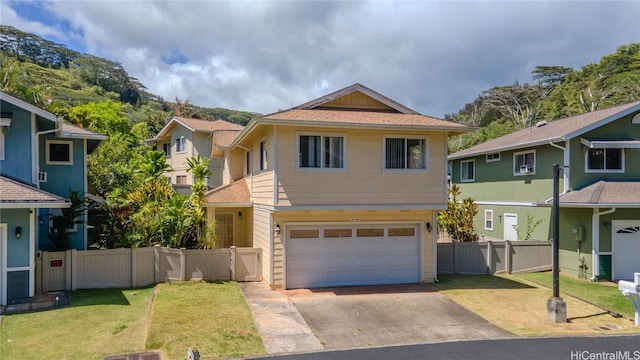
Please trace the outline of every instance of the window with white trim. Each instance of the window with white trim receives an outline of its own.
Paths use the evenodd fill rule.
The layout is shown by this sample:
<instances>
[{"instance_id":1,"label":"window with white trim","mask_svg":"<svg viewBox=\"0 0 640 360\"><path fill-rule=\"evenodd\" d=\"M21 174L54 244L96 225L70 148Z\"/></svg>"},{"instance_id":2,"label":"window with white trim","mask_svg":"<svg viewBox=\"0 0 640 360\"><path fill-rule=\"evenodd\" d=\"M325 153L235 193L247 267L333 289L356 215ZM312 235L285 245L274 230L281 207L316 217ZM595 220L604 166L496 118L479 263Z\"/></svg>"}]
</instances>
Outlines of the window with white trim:
<instances>
[{"instance_id":1,"label":"window with white trim","mask_svg":"<svg viewBox=\"0 0 640 360\"><path fill-rule=\"evenodd\" d=\"M585 168L587 172L624 172L624 153L623 149L615 148L604 148L600 149L587 149L585 161L586 163Z\"/></svg>"},{"instance_id":2,"label":"window with white trim","mask_svg":"<svg viewBox=\"0 0 640 360\"><path fill-rule=\"evenodd\" d=\"M500 153L491 153L486 155L486 162L495 162L500 160Z\"/></svg>"},{"instance_id":3,"label":"window with white trim","mask_svg":"<svg viewBox=\"0 0 640 360\"><path fill-rule=\"evenodd\" d=\"M303 168L343 169L345 156L345 137L342 135L306 135L302 134L298 136L298 148L299 152L298 167Z\"/></svg>"},{"instance_id":4,"label":"window with white trim","mask_svg":"<svg viewBox=\"0 0 640 360\"><path fill-rule=\"evenodd\" d=\"M268 166L268 155L267 151L266 140L264 140L260 142L260 171L264 171L267 170Z\"/></svg>"},{"instance_id":5,"label":"window with white trim","mask_svg":"<svg viewBox=\"0 0 640 360\"><path fill-rule=\"evenodd\" d=\"M518 176L523 175L531 175L535 174L536 155L535 150L530 150L528 151L518 152L513 154L514 171L514 175Z\"/></svg>"},{"instance_id":6,"label":"window with white trim","mask_svg":"<svg viewBox=\"0 0 640 360\"><path fill-rule=\"evenodd\" d=\"M176 153L185 153L186 151L186 140L184 136L182 136L176 139Z\"/></svg>"},{"instance_id":7,"label":"window with white trim","mask_svg":"<svg viewBox=\"0 0 640 360\"><path fill-rule=\"evenodd\" d=\"M53 140L47 140L45 144L46 160L46 165L73 165L73 142L69 141Z\"/></svg>"},{"instance_id":8,"label":"window with white trim","mask_svg":"<svg viewBox=\"0 0 640 360\"><path fill-rule=\"evenodd\" d=\"M427 138L403 137L396 137L386 136L384 139L384 169L391 170L405 169L412 170L427 170Z\"/></svg>"},{"instance_id":9,"label":"window with white trim","mask_svg":"<svg viewBox=\"0 0 640 360\"><path fill-rule=\"evenodd\" d=\"M462 161L461 162L461 181L464 182L471 182L475 180L475 160L464 160Z\"/></svg>"},{"instance_id":10,"label":"window with white trim","mask_svg":"<svg viewBox=\"0 0 640 360\"><path fill-rule=\"evenodd\" d=\"M182 185L187 184L187 176L185 175L177 175L176 178L176 184Z\"/></svg>"},{"instance_id":11,"label":"window with white trim","mask_svg":"<svg viewBox=\"0 0 640 360\"><path fill-rule=\"evenodd\" d=\"M487 230L493 231L493 210L485 210L484 213L484 229Z\"/></svg>"}]
</instances>

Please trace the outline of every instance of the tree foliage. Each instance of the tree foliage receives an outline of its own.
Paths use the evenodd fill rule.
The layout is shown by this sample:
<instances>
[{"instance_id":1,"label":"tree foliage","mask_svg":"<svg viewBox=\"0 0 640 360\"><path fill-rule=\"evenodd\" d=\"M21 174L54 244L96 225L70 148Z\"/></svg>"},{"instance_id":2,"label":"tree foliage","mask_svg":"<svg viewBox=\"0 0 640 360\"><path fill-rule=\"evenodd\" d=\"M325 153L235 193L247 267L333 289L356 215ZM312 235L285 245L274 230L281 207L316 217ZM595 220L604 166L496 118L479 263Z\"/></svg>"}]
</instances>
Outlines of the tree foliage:
<instances>
[{"instance_id":1,"label":"tree foliage","mask_svg":"<svg viewBox=\"0 0 640 360\"><path fill-rule=\"evenodd\" d=\"M449 197L447 210L439 212L438 217L438 226L446 231L453 240L465 242L478 241L478 236L475 232L475 218L478 212L478 207L473 198L469 197L460 200L461 192L459 186L454 184L448 190Z\"/></svg>"},{"instance_id":2,"label":"tree foliage","mask_svg":"<svg viewBox=\"0 0 640 360\"><path fill-rule=\"evenodd\" d=\"M587 64L578 70L558 65L539 65L531 73L532 79L538 83L521 85L517 83L510 85L493 87L480 93L474 101L465 105L461 110L454 114L447 114L447 118L482 128L476 132L454 138L450 144L450 151L456 151L505 134L496 129L506 130L505 122L510 122L512 131L532 126L542 120L550 121L640 100L640 42L620 46L614 54L603 56L599 63ZM497 121L501 126L492 126Z\"/></svg>"}]
</instances>

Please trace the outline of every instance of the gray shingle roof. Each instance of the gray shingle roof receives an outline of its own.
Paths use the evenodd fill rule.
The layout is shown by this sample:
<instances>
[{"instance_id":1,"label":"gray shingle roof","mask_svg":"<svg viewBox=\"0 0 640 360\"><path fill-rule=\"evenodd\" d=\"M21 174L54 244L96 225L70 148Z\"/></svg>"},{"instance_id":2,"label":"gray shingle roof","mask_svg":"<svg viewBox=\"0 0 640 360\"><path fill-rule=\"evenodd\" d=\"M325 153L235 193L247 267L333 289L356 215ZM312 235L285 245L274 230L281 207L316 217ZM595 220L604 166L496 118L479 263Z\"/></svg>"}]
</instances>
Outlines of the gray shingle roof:
<instances>
[{"instance_id":1,"label":"gray shingle roof","mask_svg":"<svg viewBox=\"0 0 640 360\"><path fill-rule=\"evenodd\" d=\"M637 208L640 207L640 181L627 181L623 182L613 181L599 181L580 190L572 191L560 196L559 203L562 207L633 207Z\"/></svg>"},{"instance_id":2,"label":"gray shingle roof","mask_svg":"<svg viewBox=\"0 0 640 360\"><path fill-rule=\"evenodd\" d=\"M22 183L4 176L0 176L0 208L18 207L25 208L33 207L40 208L55 207L53 208L69 207L69 203L65 199L61 197L36 188L36 187Z\"/></svg>"},{"instance_id":3,"label":"gray shingle roof","mask_svg":"<svg viewBox=\"0 0 640 360\"><path fill-rule=\"evenodd\" d=\"M636 102L587 113L549 122L543 126L526 128L454 153L449 156L450 160L489 153L516 149L535 146L547 143L568 140L624 116L640 110L640 101Z\"/></svg>"}]
</instances>

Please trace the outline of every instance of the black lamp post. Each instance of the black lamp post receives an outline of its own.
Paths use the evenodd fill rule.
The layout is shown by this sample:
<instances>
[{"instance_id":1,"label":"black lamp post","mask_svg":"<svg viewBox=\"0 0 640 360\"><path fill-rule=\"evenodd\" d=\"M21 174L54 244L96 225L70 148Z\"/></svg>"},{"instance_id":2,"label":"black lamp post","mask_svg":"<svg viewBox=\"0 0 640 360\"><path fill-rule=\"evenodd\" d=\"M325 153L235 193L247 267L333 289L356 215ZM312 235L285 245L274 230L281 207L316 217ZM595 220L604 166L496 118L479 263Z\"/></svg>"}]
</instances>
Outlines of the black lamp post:
<instances>
[{"instance_id":1,"label":"black lamp post","mask_svg":"<svg viewBox=\"0 0 640 360\"><path fill-rule=\"evenodd\" d=\"M559 175L560 169L565 167L554 163L553 168L553 252L553 296L548 299L547 304L547 313L549 318L556 323L565 323L567 320L567 314L566 303L559 295L559 210Z\"/></svg>"}]
</instances>

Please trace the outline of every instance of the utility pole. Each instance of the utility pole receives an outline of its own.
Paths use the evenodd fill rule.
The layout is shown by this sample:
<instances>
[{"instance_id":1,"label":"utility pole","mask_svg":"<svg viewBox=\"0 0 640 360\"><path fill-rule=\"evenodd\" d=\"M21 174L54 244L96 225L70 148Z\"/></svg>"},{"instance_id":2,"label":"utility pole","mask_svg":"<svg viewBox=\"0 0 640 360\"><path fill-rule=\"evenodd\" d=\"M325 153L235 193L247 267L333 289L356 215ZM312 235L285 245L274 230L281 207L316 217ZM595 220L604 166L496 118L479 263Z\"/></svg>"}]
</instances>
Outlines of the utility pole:
<instances>
[{"instance_id":1,"label":"utility pole","mask_svg":"<svg viewBox=\"0 0 640 360\"><path fill-rule=\"evenodd\" d=\"M559 175L560 169L565 167L554 163L553 168L553 244L553 296L548 299L547 304L547 312L549 319L556 323L567 323L567 313L566 302L559 296L559 210Z\"/></svg>"}]
</instances>

